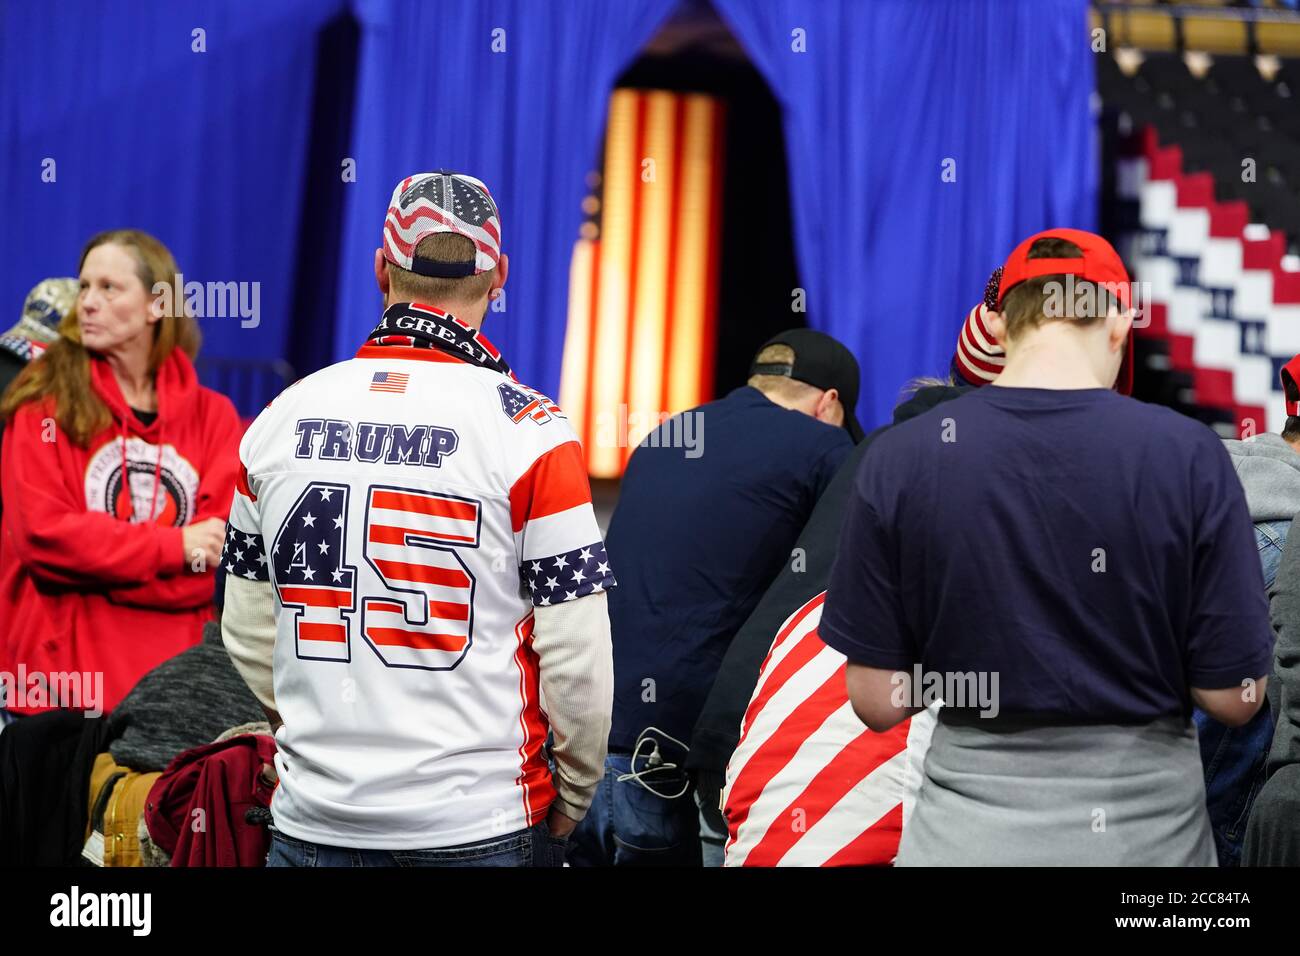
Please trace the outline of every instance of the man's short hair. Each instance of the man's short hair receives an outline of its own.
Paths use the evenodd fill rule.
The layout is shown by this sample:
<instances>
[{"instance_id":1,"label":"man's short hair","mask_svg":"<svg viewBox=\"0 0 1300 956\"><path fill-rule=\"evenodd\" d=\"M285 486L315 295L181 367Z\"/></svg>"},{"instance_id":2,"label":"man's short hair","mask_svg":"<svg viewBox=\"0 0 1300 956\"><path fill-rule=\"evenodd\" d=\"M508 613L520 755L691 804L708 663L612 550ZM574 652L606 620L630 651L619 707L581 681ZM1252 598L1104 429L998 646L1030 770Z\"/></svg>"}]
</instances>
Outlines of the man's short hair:
<instances>
[{"instance_id":1,"label":"man's short hair","mask_svg":"<svg viewBox=\"0 0 1300 956\"><path fill-rule=\"evenodd\" d=\"M496 267L476 275L454 278L425 276L405 269L386 259L390 279L391 295L395 301L416 301L435 305L445 302L469 304L476 302L487 294L496 276ZM426 237L419 242L414 251L414 257L446 263L473 261L476 251L473 241L467 237L453 233L438 233Z\"/></svg>"},{"instance_id":2,"label":"man's short hair","mask_svg":"<svg viewBox=\"0 0 1300 956\"><path fill-rule=\"evenodd\" d=\"M1113 304L1118 307L1117 300L1103 287L1089 280L1062 274L1052 274L1029 279L1013 287L1003 299L1002 314L1006 323L1006 336L1012 339L1049 321L1070 321L1082 326L1088 326L1104 319ZM1063 259L1082 258L1082 250L1072 241L1054 238L1045 238L1034 242L1028 253L1028 259ZM1078 307L1079 303L1088 304L1081 311Z\"/></svg>"},{"instance_id":3,"label":"man's short hair","mask_svg":"<svg viewBox=\"0 0 1300 956\"><path fill-rule=\"evenodd\" d=\"M1281 434L1284 440L1291 442L1300 442L1300 416L1288 416Z\"/></svg>"},{"instance_id":4,"label":"man's short hair","mask_svg":"<svg viewBox=\"0 0 1300 956\"><path fill-rule=\"evenodd\" d=\"M758 374L750 376L747 383L770 397L779 397L793 401L800 401L821 392L819 388L783 375ZM795 360L794 350L787 344L774 344L762 349L755 359L753 364L793 364Z\"/></svg>"}]
</instances>

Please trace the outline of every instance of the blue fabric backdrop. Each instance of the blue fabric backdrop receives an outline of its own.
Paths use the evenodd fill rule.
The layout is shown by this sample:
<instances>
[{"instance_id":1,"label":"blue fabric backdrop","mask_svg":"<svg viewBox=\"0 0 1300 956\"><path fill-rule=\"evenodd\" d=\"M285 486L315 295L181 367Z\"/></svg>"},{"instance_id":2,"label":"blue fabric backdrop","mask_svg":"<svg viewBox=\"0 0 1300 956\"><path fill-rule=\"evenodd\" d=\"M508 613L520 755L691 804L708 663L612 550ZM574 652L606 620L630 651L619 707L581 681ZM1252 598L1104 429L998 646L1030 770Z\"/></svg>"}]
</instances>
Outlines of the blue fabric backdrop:
<instances>
[{"instance_id":1,"label":"blue fabric backdrop","mask_svg":"<svg viewBox=\"0 0 1300 956\"><path fill-rule=\"evenodd\" d=\"M71 0L0 3L0 264L0 331L11 325L30 286L48 275L75 275L80 248L93 233L107 228L138 227L157 235L174 253L187 282L260 282L260 325L245 328L238 317L203 319L204 356L284 356L296 263L317 37L322 22L346 9L342 0L207 0L102 4ZM204 29L206 52L194 52L192 30ZM41 181L45 158L56 161L54 182Z\"/></svg>"},{"instance_id":2,"label":"blue fabric backdrop","mask_svg":"<svg viewBox=\"0 0 1300 956\"><path fill-rule=\"evenodd\" d=\"M371 267L390 190L404 174L441 166L470 170L487 181L501 205L505 249L512 257L505 312L490 314L487 328L526 381L554 394L558 389L571 247L580 221L584 174L597 162L611 84L677 6L676 0L499 0L454 4L383 0L140 0L119 4L48 0L0 5L0 330L35 280L74 270L81 245L96 230L133 224L155 233L173 249L188 280L260 283L261 325L244 329L237 318L204 319L205 356L294 360L300 373L352 353L380 310ZM904 378L945 371L960 319L979 298L987 274L1023 234L1051 225L1093 226L1098 176L1089 103L1094 80L1082 0L714 0L783 105L798 260L811 325L841 337L863 360L863 422L885 420ZM269 396L254 392L236 400L250 414ZM192 52L192 29L205 29L207 52ZM45 158L57 161L57 181L40 181ZM356 182L340 177L344 157L356 161ZM942 181L946 159L955 160L955 182Z\"/></svg>"},{"instance_id":3,"label":"blue fabric backdrop","mask_svg":"<svg viewBox=\"0 0 1300 956\"><path fill-rule=\"evenodd\" d=\"M484 330L524 381L553 396L558 390L564 336L570 256L580 223L585 174L596 167L613 80L641 50L677 0L566 0L565 4L518 0L498 0L492 3L416 4L387 0L359 0L356 5L362 33L353 139L358 178L346 204L334 357L350 357L377 320L382 306L372 269L392 188L408 173L443 168L468 171L486 182L501 210L503 251L511 257L504 312L489 312ZM493 52L494 30L504 30L505 52Z\"/></svg>"},{"instance_id":4,"label":"blue fabric backdrop","mask_svg":"<svg viewBox=\"0 0 1300 956\"><path fill-rule=\"evenodd\" d=\"M1095 83L1083 0L713 0L772 87L783 109L798 267L807 296L808 323L847 343L862 363L863 387L859 410L864 425L887 421L905 378L947 373L961 319L981 297L988 275L1026 234L1056 225L1095 229L1098 177L1090 99ZM943 181L944 161L954 159L955 182Z\"/></svg>"}]
</instances>

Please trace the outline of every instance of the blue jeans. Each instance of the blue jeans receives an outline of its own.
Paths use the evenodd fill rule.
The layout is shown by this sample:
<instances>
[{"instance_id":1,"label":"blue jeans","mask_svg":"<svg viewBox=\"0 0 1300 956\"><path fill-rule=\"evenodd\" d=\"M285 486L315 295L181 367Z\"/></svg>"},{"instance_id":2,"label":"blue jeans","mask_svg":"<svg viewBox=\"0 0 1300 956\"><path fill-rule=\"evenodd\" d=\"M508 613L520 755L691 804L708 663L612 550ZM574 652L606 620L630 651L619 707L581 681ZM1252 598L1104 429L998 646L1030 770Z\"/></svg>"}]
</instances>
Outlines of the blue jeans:
<instances>
[{"instance_id":1,"label":"blue jeans","mask_svg":"<svg viewBox=\"0 0 1300 956\"><path fill-rule=\"evenodd\" d=\"M1261 567L1266 588L1270 588L1274 582L1276 574L1289 534L1290 520L1255 523L1254 527L1258 553L1261 561Z\"/></svg>"},{"instance_id":2,"label":"blue jeans","mask_svg":"<svg viewBox=\"0 0 1300 956\"><path fill-rule=\"evenodd\" d=\"M717 793L706 798L698 788L695 794L695 799L699 815L699 828L703 866L707 868L719 868L724 866L725 848L729 835L725 819L716 807L706 807L703 801L716 799Z\"/></svg>"},{"instance_id":3,"label":"blue jeans","mask_svg":"<svg viewBox=\"0 0 1300 956\"><path fill-rule=\"evenodd\" d=\"M551 836L547 823L543 821L530 828L502 837L446 848L403 850L354 849L317 844L293 838L273 828L267 867L558 867L563 865L566 839Z\"/></svg>"},{"instance_id":4,"label":"blue jeans","mask_svg":"<svg viewBox=\"0 0 1300 956\"><path fill-rule=\"evenodd\" d=\"M689 786L681 796L673 796L685 787L686 777L679 771L652 774L648 779L652 791L636 780L618 781L618 777L631 771L631 756L624 754L611 754L606 758L604 778L599 784L588 814L573 832L567 858L572 866L701 866L701 851L698 830L698 811ZM645 757L638 760L638 770L646 770Z\"/></svg>"},{"instance_id":5,"label":"blue jeans","mask_svg":"<svg viewBox=\"0 0 1300 956\"><path fill-rule=\"evenodd\" d=\"M1206 801L1220 866L1226 867L1239 865L1249 817L1257 797L1266 780L1266 763L1274 732L1273 714L1267 702L1244 727L1231 728L1214 720L1198 709L1192 713L1197 728L1206 788Z\"/></svg>"}]
</instances>

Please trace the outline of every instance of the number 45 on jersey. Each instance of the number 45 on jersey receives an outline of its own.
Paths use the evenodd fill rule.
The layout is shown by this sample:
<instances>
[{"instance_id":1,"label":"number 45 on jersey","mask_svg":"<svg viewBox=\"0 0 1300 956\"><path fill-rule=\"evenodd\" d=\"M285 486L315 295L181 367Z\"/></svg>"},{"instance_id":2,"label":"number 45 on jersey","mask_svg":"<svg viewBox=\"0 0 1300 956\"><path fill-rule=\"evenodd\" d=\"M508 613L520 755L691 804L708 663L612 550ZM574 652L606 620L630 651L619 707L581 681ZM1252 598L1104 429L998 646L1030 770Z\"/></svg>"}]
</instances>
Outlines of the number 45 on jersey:
<instances>
[{"instance_id":1,"label":"number 45 on jersey","mask_svg":"<svg viewBox=\"0 0 1300 956\"><path fill-rule=\"evenodd\" d=\"M272 549L273 580L282 606L297 610L294 620L296 655L303 660L351 661L351 629L359 603L361 634L385 666L441 670L456 668L472 643L475 578L457 551L479 546L482 505L475 499L388 485L370 485L364 499L363 557L384 591L358 596L358 567L348 563L347 546L352 488L346 484L313 482L301 493L275 537Z\"/></svg>"}]
</instances>

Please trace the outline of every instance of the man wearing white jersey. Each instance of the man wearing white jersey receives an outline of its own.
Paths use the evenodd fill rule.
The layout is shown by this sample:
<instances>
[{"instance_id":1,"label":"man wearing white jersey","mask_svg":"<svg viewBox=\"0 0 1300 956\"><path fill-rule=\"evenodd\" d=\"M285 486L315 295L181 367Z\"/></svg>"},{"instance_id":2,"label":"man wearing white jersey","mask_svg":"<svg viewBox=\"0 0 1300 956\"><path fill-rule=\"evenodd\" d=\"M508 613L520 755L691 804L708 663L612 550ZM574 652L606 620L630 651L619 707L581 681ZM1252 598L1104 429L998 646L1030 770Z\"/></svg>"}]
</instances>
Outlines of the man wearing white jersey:
<instances>
[{"instance_id":1,"label":"man wearing white jersey","mask_svg":"<svg viewBox=\"0 0 1300 956\"><path fill-rule=\"evenodd\" d=\"M548 398L520 383L478 327L508 277L495 203L481 181L440 171L408 177L394 190L374 268L387 308L355 358L324 369L287 389L253 423L240 446L241 472L227 532L224 641L237 667L278 725L271 865L561 865L565 838L585 813L603 771L612 699L612 662L605 592L614 582L594 515L581 447L567 420Z\"/></svg>"}]
</instances>

